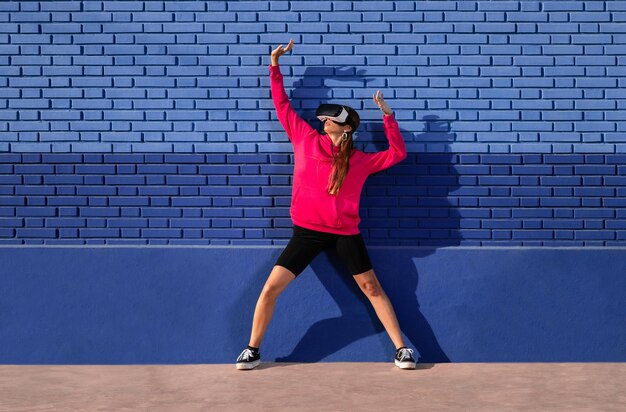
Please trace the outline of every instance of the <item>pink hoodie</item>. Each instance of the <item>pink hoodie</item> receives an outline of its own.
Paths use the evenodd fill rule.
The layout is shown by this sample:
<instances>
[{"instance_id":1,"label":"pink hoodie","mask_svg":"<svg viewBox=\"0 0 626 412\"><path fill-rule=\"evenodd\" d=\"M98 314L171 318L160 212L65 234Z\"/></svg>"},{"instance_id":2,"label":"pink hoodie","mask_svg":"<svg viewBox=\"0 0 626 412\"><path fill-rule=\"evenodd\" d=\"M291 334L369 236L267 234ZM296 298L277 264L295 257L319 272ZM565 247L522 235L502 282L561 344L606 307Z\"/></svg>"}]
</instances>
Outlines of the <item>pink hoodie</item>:
<instances>
[{"instance_id":1,"label":"pink hoodie","mask_svg":"<svg viewBox=\"0 0 626 412\"><path fill-rule=\"evenodd\" d=\"M397 123L393 115L383 115L385 132L390 146L388 150L372 153L365 153L353 147L349 160L349 169L342 186L336 196L329 194L326 189L332 166L332 151L337 153L340 146L334 146L329 135L319 133L295 112L284 89L283 79L280 66L270 66L271 95L276 108L277 116L293 146L295 161L293 178L292 197L290 212L293 224L313 230L344 235L351 235L360 233L358 226L360 221L359 212L359 205L362 188L369 175L386 169L406 159L406 148Z\"/></svg>"}]
</instances>

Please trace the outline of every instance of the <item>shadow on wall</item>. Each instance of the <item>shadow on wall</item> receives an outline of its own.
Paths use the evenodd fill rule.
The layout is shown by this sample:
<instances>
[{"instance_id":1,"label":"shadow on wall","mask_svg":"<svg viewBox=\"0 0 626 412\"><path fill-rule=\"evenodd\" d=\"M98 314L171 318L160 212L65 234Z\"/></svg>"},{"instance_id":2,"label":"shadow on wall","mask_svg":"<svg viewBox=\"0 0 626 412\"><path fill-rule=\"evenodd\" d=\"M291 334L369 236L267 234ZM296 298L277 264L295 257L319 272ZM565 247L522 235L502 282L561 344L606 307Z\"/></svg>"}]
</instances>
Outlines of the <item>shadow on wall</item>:
<instances>
[{"instance_id":1,"label":"shadow on wall","mask_svg":"<svg viewBox=\"0 0 626 412\"><path fill-rule=\"evenodd\" d=\"M432 246L418 251L415 260L433 253L436 247L460 245L460 215L448 199L449 192L459 187L458 177L452 164L453 156L449 151L448 143L454 140L449 122L439 120L438 116L423 116L424 129L422 133L415 133L402 129L402 121L398 122L406 143L436 141L438 154L424 154L410 153L403 162L369 177L364 187L361 199L361 231L367 244L404 244L414 246ZM319 280L335 301L341 312L341 316L318 321L310 327L289 355L277 358L277 362L319 361L363 338L380 333L384 345L393 345L371 304L348 273L347 269L334 250L323 251L335 272L329 274L319 255L310 265ZM376 266L375 251L370 249L374 270L393 305L408 346L413 345L418 351L419 363L451 362L440 346L428 321L421 312L417 296L419 273L412 260L394 262L393 267ZM306 67L301 80L294 84L291 99L297 112L321 133L321 124L314 113L319 104L325 102L347 102L351 96L332 95L330 85L363 87L368 81L365 71L327 67ZM367 152L386 150L388 146L381 119L372 122L361 121L354 147ZM389 104L393 109L393 99L388 99ZM363 307L369 316L363 317ZM412 239L403 243L402 238Z\"/></svg>"}]
</instances>

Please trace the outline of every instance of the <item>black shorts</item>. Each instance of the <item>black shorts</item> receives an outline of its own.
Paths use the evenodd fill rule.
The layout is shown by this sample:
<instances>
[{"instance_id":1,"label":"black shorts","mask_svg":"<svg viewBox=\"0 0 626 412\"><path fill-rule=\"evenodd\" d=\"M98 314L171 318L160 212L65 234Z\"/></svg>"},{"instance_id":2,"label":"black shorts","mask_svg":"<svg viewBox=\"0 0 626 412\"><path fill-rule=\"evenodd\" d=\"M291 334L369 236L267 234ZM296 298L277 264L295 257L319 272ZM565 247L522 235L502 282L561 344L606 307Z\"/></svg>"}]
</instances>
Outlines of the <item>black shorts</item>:
<instances>
[{"instance_id":1,"label":"black shorts","mask_svg":"<svg viewBox=\"0 0 626 412\"><path fill-rule=\"evenodd\" d=\"M294 225L292 237L286 247L278 258L275 264L285 267L298 276L306 267L322 250L331 248L335 249L340 258L344 261L351 275L359 274L372 269L372 267L366 247L361 234L349 235L342 235L317 231Z\"/></svg>"}]
</instances>

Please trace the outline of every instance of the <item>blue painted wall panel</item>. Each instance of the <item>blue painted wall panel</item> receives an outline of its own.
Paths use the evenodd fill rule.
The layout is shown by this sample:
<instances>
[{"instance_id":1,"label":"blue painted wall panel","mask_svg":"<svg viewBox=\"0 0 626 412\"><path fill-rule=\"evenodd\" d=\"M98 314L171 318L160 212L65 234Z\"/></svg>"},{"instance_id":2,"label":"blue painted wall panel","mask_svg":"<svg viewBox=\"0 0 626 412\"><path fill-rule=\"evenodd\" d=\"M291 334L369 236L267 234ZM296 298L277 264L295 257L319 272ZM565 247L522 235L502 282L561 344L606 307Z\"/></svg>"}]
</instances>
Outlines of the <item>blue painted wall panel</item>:
<instances>
[{"instance_id":1,"label":"blue painted wall panel","mask_svg":"<svg viewBox=\"0 0 626 412\"><path fill-rule=\"evenodd\" d=\"M248 342L253 313L258 295L281 249L273 247L74 247L1 247L0 252L0 308L1 314L0 363L36 364L231 363ZM397 248L373 247L369 249L377 276L392 302L407 342L419 351L422 362L626 362L626 319L623 308L626 298L626 254L623 248ZM369 303L334 252L323 252L279 297L261 349L264 360L304 362L327 361L392 361L394 346Z\"/></svg>"}]
</instances>

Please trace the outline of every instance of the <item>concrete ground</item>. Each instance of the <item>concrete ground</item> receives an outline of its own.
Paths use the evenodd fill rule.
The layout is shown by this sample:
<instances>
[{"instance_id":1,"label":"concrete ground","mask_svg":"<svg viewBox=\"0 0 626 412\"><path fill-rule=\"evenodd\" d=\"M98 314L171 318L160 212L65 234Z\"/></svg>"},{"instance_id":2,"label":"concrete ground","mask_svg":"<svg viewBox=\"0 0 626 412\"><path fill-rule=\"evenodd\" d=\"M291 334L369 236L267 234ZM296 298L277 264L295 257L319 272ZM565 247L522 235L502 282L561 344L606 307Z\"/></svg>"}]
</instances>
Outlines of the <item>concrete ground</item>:
<instances>
[{"instance_id":1,"label":"concrete ground","mask_svg":"<svg viewBox=\"0 0 626 412\"><path fill-rule=\"evenodd\" d=\"M0 411L7 411L234 411L407 411L622 411L626 410L626 363L465 363L419 364L416 370L402 370L389 363L280 363L265 362L253 370L237 370L233 364L165 365L0 365Z\"/></svg>"}]
</instances>

